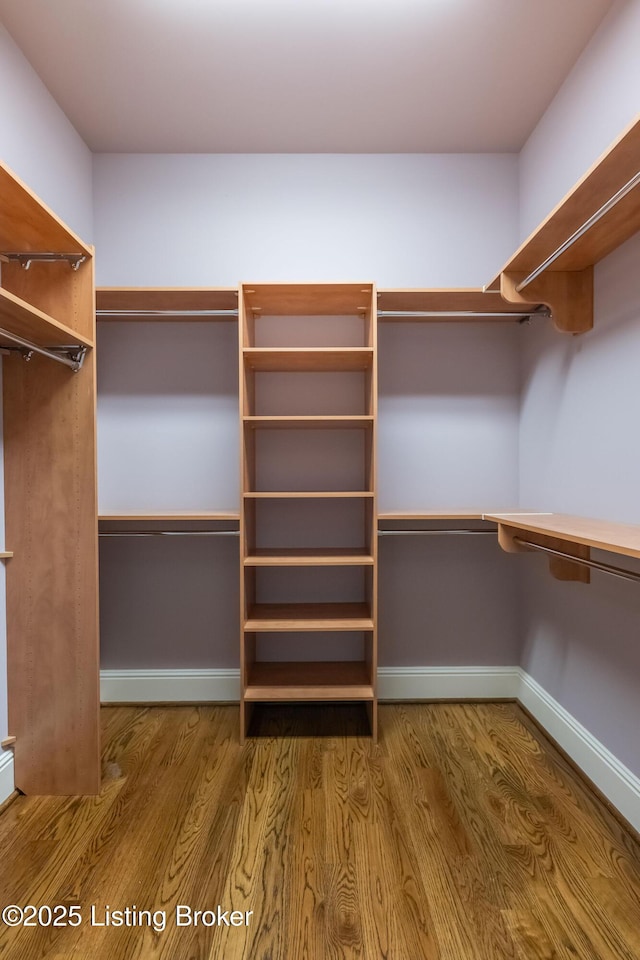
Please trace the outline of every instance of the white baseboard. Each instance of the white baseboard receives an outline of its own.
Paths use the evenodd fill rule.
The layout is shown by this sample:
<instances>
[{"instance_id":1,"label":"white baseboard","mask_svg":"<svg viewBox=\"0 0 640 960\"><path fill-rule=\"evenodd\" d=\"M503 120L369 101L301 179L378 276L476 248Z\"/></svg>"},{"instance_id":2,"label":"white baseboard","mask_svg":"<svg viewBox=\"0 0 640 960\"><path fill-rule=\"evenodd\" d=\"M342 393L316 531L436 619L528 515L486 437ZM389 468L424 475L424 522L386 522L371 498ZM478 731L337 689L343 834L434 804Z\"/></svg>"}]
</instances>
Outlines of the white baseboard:
<instances>
[{"instance_id":1,"label":"white baseboard","mask_svg":"<svg viewBox=\"0 0 640 960\"><path fill-rule=\"evenodd\" d=\"M640 780L539 684L523 670L520 670L520 688L518 699L540 725L559 745L610 802L635 829L640 832Z\"/></svg>"},{"instance_id":2,"label":"white baseboard","mask_svg":"<svg viewBox=\"0 0 640 960\"><path fill-rule=\"evenodd\" d=\"M101 670L100 681L101 702L106 703L221 702L238 702L240 697L240 677L238 669L163 669Z\"/></svg>"},{"instance_id":3,"label":"white baseboard","mask_svg":"<svg viewBox=\"0 0 640 960\"><path fill-rule=\"evenodd\" d=\"M4 803L11 795L15 790L13 750L7 750L0 753L0 804Z\"/></svg>"},{"instance_id":4,"label":"white baseboard","mask_svg":"<svg viewBox=\"0 0 640 960\"><path fill-rule=\"evenodd\" d=\"M519 667L408 667L380 667L378 674L379 700L488 700L517 699L635 829L640 831L640 780L533 679ZM239 698L239 671L235 669L105 670L101 672L101 698L104 703L237 702ZM0 757L0 797L4 783L2 763ZM13 783L12 766L8 779Z\"/></svg>"}]
</instances>

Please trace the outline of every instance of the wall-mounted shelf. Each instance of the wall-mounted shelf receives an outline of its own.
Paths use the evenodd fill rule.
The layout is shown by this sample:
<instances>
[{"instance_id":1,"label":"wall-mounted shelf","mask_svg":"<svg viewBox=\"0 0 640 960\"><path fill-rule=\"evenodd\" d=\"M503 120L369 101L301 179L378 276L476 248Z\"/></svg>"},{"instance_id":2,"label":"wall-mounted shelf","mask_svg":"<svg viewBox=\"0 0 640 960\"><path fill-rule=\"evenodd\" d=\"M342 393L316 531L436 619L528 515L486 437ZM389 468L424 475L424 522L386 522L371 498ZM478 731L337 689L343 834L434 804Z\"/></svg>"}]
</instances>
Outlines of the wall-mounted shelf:
<instances>
[{"instance_id":1,"label":"wall-mounted shelf","mask_svg":"<svg viewBox=\"0 0 640 960\"><path fill-rule=\"evenodd\" d=\"M503 299L499 291L484 291L480 288L415 289L380 289L378 295L378 322L518 322L537 311L540 304L534 302L517 307Z\"/></svg>"},{"instance_id":2,"label":"wall-mounted shelf","mask_svg":"<svg viewBox=\"0 0 640 960\"><path fill-rule=\"evenodd\" d=\"M484 512L479 510L469 512L465 511L432 511L428 512L414 511L405 512L401 511L384 512L378 514L378 523L391 522L429 521L464 520L480 520L484 519Z\"/></svg>"},{"instance_id":3,"label":"wall-mounted shelf","mask_svg":"<svg viewBox=\"0 0 640 960\"><path fill-rule=\"evenodd\" d=\"M151 287L103 287L96 290L96 306L98 319L102 322L125 321L129 322L156 321L232 321L237 322L238 299L238 287L200 288Z\"/></svg>"},{"instance_id":4,"label":"wall-mounted shelf","mask_svg":"<svg viewBox=\"0 0 640 960\"><path fill-rule=\"evenodd\" d=\"M485 519L498 523L498 541L506 552L515 553L539 550L548 554L551 575L561 580L574 580L584 583L590 583L590 569L594 568L624 579L640 580L640 574L591 559L591 548L625 556L640 559L640 526L623 524L559 514L512 513L485 515Z\"/></svg>"},{"instance_id":5,"label":"wall-mounted shelf","mask_svg":"<svg viewBox=\"0 0 640 960\"><path fill-rule=\"evenodd\" d=\"M277 283L245 284L243 288L247 314L287 316L341 316L349 314L367 314L371 306L372 283L297 283L289 284Z\"/></svg>"},{"instance_id":6,"label":"wall-mounted shelf","mask_svg":"<svg viewBox=\"0 0 640 960\"><path fill-rule=\"evenodd\" d=\"M246 499L277 499L281 500L294 499L361 499L374 498L374 491L355 491L245 491L242 496Z\"/></svg>"},{"instance_id":7,"label":"wall-mounted shelf","mask_svg":"<svg viewBox=\"0 0 640 960\"><path fill-rule=\"evenodd\" d=\"M149 522L196 522L200 521L215 522L239 522L239 512L170 512L172 513L136 514L101 514L98 518L100 522L121 522L126 523Z\"/></svg>"},{"instance_id":8,"label":"wall-mounted shelf","mask_svg":"<svg viewBox=\"0 0 640 960\"><path fill-rule=\"evenodd\" d=\"M92 250L72 231L5 165L0 162L0 195L2 199L0 206L0 251L75 253L88 256L92 256Z\"/></svg>"},{"instance_id":9,"label":"wall-mounted shelf","mask_svg":"<svg viewBox=\"0 0 640 960\"><path fill-rule=\"evenodd\" d=\"M0 553L0 560L10 559L14 556L13 552L5 551L1 552Z\"/></svg>"},{"instance_id":10,"label":"wall-mounted shelf","mask_svg":"<svg viewBox=\"0 0 640 960\"><path fill-rule=\"evenodd\" d=\"M590 330L593 324L593 266L640 230L640 119L636 119L598 160L520 247L486 288L493 291L500 290L504 298L516 306L528 299L536 299L550 307L556 326L562 331L575 333ZM529 278L538 273L541 267L543 271L529 282Z\"/></svg>"}]
</instances>

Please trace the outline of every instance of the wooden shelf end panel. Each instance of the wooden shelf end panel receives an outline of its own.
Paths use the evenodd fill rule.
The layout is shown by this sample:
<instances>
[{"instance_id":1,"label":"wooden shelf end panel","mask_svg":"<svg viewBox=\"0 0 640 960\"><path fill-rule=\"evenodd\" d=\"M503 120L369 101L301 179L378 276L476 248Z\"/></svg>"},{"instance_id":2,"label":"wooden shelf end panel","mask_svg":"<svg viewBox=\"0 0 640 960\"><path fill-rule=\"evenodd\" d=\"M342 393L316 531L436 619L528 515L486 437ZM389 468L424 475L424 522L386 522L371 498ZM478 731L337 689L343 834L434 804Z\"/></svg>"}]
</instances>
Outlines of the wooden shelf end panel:
<instances>
[{"instance_id":1,"label":"wooden shelf end panel","mask_svg":"<svg viewBox=\"0 0 640 960\"><path fill-rule=\"evenodd\" d=\"M557 272L549 270L530 283L521 294L517 292L516 287L525 278L526 274L514 273L502 273L500 279L500 288L503 297L514 304L521 304L532 298L549 307L554 325L560 332L576 334L587 332L593 328L593 267L588 267L581 271Z\"/></svg>"},{"instance_id":2,"label":"wooden shelf end panel","mask_svg":"<svg viewBox=\"0 0 640 960\"><path fill-rule=\"evenodd\" d=\"M590 547L574 543L554 537L542 535L502 524L498 525L498 542L504 551L510 553L522 553L533 552L525 546L515 542L514 538L525 539L535 544L549 549L571 554L577 559L590 560ZM548 555L549 571L554 578L563 581L571 581L590 584L590 568L580 563L575 563L566 558Z\"/></svg>"}]
</instances>

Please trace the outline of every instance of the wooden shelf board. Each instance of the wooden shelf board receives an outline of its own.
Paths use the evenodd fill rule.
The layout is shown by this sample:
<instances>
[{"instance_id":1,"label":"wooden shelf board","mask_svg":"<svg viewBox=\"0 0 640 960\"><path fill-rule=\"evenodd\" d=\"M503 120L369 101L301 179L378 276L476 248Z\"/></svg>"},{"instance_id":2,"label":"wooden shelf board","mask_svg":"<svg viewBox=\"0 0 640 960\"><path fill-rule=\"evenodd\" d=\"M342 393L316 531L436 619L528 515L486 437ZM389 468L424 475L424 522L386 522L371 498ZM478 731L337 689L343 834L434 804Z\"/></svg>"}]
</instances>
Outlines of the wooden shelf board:
<instances>
[{"instance_id":1,"label":"wooden shelf board","mask_svg":"<svg viewBox=\"0 0 640 960\"><path fill-rule=\"evenodd\" d=\"M259 371L291 371L295 372L334 371L357 371L370 369L373 364L374 348L363 347L333 348L252 348L243 349L244 361L248 368Z\"/></svg>"},{"instance_id":2,"label":"wooden shelf board","mask_svg":"<svg viewBox=\"0 0 640 960\"><path fill-rule=\"evenodd\" d=\"M278 566L366 566L373 565L375 558L364 548L359 549L351 548L332 548L323 549L315 548L265 549L257 549L244 559L244 566Z\"/></svg>"},{"instance_id":3,"label":"wooden shelf board","mask_svg":"<svg viewBox=\"0 0 640 960\"><path fill-rule=\"evenodd\" d=\"M244 625L245 632L276 631L364 631L373 630L374 626L369 605L365 603L308 603L264 604L253 604Z\"/></svg>"},{"instance_id":4,"label":"wooden shelf board","mask_svg":"<svg viewBox=\"0 0 640 960\"><path fill-rule=\"evenodd\" d=\"M137 522L188 521L230 521L239 522L240 516L238 512L204 512L200 513L188 512L173 512L169 513L141 514L99 514L99 521Z\"/></svg>"},{"instance_id":5,"label":"wooden shelf board","mask_svg":"<svg viewBox=\"0 0 640 960\"><path fill-rule=\"evenodd\" d=\"M243 492L243 497L251 499L348 499L352 498L357 499L367 499L375 497L373 491L261 491Z\"/></svg>"},{"instance_id":6,"label":"wooden shelf board","mask_svg":"<svg viewBox=\"0 0 640 960\"><path fill-rule=\"evenodd\" d=\"M530 273L565 241L637 173L640 167L640 119L636 119L595 163L519 248L500 272ZM550 266L549 271L577 271L597 263L640 229L640 186L637 186ZM499 274L488 286L493 288L499 285Z\"/></svg>"},{"instance_id":7,"label":"wooden shelf board","mask_svg":"<svg viewBox=\"0 0 640 960\"><path fill-rule=\"evenodd\" d=\"M251 664L248 683L243 695L245 700L271 702L285 701L342 700L374 700L374 694L368 665L362 661L263 662Z\"/></svg>"},{"instance_id":8,"label":"wooden shelf board","mask_svg":"<svg viewBox=\"0 0 640 960\"><path fill-rule=\"evenodd\" d=\"M96 306L98 310L170 310L174 311L225 310L236 310L238 306L238 287L220 287L216 288L202 287L187 288L175 287L101 287L96 289ZM123 315L112 317L100 317L100 322L109 322L128 319L135 321L141 319L134 316L128 318ZM179 316L161 317L152 318L157 321L181 321ZM198 321L198 317L185 317L185 320ZM209 322L217 318L203 317L202 320ZM219 318L223 320L234 318Z\"/></svg>"},{"instance_id":9,"label":"wooden shelf board","mask_svg":"<svg viewBox=\"0 0 640 960\"><path fill-rule=\"evenodd\" d=\"M363 429L372 428L374 421L373 416L252 416L243 418L243 422L246 427L254 429Z\"/></svg>"},{"instance_id":10,"label":"wooden shelf board","mask_svg":"<svg viewBox=\"0 0 640 960\"><path fill-rule=\"evenodd\" d=\"M54 214L52 210L45 204L5 165L0 164L0 252L46 252L82 254L92 257L92 250Z\"/></svg>"},{"instance_id":11,"label":"wooden shelf board","mask_svg":"<svg viewBox=\"0 0 640 960\"><path fill-rule=\"evenodd\" d=\"M502 299L498 291L485 292L482 288L441 288L437 289L401 288L397 289L380 289L378 296L378 311L460 311L495 312L498 322L502 313L511 313L521 309ZM438 318L419 318L379 317L380 322L437 322ZM488 318L472 318L461 316L441 318L447 322L486 322ZM501 322L514 322L513 317L503 317ZM533 308L539 304L532 304Z\"/></svg>"},{"instance_id":12,"label":"wooden shelf board","mask_svg":"<svg viewBox=\"0 0 640 960\"><path fill-rule=\"evenodd\" d=\"M13 557L14 555L12 551L3 551L1 552L0 553L0 559L9 559Z\"/></svg>"},{"instance_id":13,"label":"wooden shelf board","mask_svg":"<svg viewBox=\"0 0 640 960\"><path fill-rule=\"evenodd\" d=\"M319 316L359 314L361 308L368 310L371 306L371 302L373 286L371 282L361 283L273 283L243 284L245 302L249 310L255 309L263 316L277 315L282 316L314 315Z\"/></svg>"},{"instance_id":14,"label":"wooden shelf board","mask_svg":"<svg viewBox=\"0 0 640 960\"><path fill-rule=\"evenodd\" d=\"M513 529L550 536L564 541L594 548L625 556L640 558L640 525L629 525L562 514L510 513L485 515L484 519L493 521Z\"/></svg>"},{"instance_id":15,"label":"wooden shelf board","mask_svg":"<svg viewBox=\"0 0 640 960\"><path fill-rule=\"evenodd\" d=\"M396 521L400 522L407 521L472 520L480 520L484 519L484 511L476 510L478 511L432 511L426 512L416 511L402 512L404 511L378 513L378 522L385 522Z\"/></svg>"},{"instance_id":16,"label":"wooden shelf board","mask_svg":"<svg viewBox=\"0 0 640 960\"><path fill-rule=\"evenodd\" d=\"M5 289L0 287L0 327L22 338L41 346L60 346L81 344L88 347L93 347L93 342ZM0 344L3 338L0 334Z\"/></svg>"}]
</instances>

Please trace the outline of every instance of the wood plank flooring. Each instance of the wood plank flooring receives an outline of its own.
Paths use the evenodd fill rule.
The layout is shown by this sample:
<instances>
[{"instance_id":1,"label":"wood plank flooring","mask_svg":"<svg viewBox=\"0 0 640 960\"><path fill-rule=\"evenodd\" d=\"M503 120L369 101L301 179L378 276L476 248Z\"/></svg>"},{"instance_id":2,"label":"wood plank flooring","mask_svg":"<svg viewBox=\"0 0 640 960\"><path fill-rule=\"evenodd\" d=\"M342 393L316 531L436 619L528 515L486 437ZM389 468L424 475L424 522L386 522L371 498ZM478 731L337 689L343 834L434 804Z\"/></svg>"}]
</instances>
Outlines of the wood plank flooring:
<instances>
[{"instance_id":1,"label":"wood plank flooring","mask_svg":"<svg viewBox=\"0 0 640 960\"><path fill-rule=\"evenodd\" d=\"M100 796L92 798L19 798L0 816L0 908L10 905L80 906L83 920L79 927L0 928L0 959L30 960L410 960L637 960L640 956L640 848L514 704L391 704L380 708L381 739L376 748L367 737L361 716L345 706L271 708L258 715L255 736L239 748L237 707L103 708L104 782ZM216 925L176 925L177 905L212 912ZM111 911L135 909L138 925L103 927L107 905ZM249 925L232 926L230 911L249 913ZM161 911L147 920L140 911Z\"/></svg>"}]
</instances>

